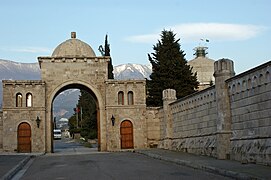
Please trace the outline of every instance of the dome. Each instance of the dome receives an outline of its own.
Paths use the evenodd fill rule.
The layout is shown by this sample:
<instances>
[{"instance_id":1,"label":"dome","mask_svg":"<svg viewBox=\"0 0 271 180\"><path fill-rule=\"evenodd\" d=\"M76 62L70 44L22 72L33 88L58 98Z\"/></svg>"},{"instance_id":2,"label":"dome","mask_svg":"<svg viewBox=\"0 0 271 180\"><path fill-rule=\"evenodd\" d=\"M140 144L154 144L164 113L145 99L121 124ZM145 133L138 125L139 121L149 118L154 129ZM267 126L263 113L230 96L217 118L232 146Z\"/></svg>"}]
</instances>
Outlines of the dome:
<instances>
[{"instance_id":1,"label":"dome","mask_svg":"<svg viewBox=\"0 0 271 180\"><path fill-rule=\"evenodd\" d=\"M69 39L62 43L56 47L52 54L52 57L96 57L96 56L92 48L86 43L78 39L76 39L76 34L77 33L73 32L71 34L71 39Z\"/></svg>"},{"instance_id":2,"label":"dome","mask_svg":"<svg viewBox=\"0 0 271 180\"><path fill-rule=\"evenodd\" d=\"M214 76L213 78L214 68L214 63L215 61L206 57L207 52L206 54L205 50L208 49L204 47L204 50L202 47L198 47L194 50L196 50L196 54L195 52L196 57L192 60L188 61L188 64L193 67L192 71L193 73L197 72L197 78L201 85L202 84L209 84L211 80L213 83L214 81Z\"/></svg>"}]
</instances>

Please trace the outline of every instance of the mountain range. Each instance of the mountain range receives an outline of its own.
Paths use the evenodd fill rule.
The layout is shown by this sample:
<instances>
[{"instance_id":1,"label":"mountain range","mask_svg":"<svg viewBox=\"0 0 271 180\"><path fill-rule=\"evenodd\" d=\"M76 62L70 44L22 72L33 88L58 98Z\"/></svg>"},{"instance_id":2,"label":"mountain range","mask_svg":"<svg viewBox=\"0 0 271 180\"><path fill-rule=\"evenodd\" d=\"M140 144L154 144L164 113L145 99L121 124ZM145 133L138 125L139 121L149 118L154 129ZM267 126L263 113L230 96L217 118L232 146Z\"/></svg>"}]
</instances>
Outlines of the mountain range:
<instances>
[{"instance_id":1,"label":"mountain range","mask_svg":"<svg viewBox=\"0 0 271 180\"><path fill-rule=\"evenodd\" d=\"M40 68L38 63L21 63L8 60L4 60L0 59L0 110L2 106L2 80L41 80ZM54 115L57 119L64 118L69 118L73 113L73 108L76 106L80 92L78 89L69 89L61 93L55 98L53 106L54 110ZM114 78L118 80L139 79L143 79L147 78L148 79L152 71L151 65L147 65L135 64L127 63L129 64L125 64L114 66Z\"/></svg>"}]
</instances>

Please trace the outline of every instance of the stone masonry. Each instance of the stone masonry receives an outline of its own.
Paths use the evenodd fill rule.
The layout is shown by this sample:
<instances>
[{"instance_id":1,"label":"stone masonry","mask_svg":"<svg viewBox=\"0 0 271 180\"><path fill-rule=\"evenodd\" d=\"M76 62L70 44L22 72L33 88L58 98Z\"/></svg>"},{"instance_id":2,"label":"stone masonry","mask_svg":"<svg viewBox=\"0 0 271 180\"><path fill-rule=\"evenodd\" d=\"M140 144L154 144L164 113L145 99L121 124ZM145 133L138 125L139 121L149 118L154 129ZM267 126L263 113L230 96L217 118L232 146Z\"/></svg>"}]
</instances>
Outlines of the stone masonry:
<instances>
[{"instance_id":1,"label":"stone masonry","mask_svg":"<svg viewBox=\"0 0 271 180\"><path fill-rule=\"evenodd\" d=\"M42 80L31 81L3 80L3 108L0 114L0 151L17 152L19 145L19 124L29 124L31 131L31 152L53 152L53 112L52 104L56 96L63 91L72 88L84 89L92 95L97 105L98 142L100 151L118 151L124 148L122 139L124 135L120 133L122 127L127 121L130 137L129 148L133 149L152 148L156 147L215 157L219 159L231 159L246 163L257 163L271 166L271 74L271 61L235 76L233 62L228 59L221 59L213 63L214 70L204 69L201 74L207 73L208 77L203 85L202 90L181 99L176 99L176 90L168 89L163 91L163 107L146 107L146 80L108 80L108 64L110 57L103 56L97 57L90 46L76 38L76 34L72 33L71 38L57 46L51 56L38 57ZM208 80L214 78L215 84L209 88ZM202 59L196 59L195 63L200 64ZM212 60L208 60L208 67L211 66ZM214 72L214 77L210 77L210 72Z\"/></svg>"},{"instance_id":2,"label":"stone masonry","mask_svg":"<svg viewBox=\"0 0 271 180\"><path fill-rule=\"evenodd\" d=\"M212 156L221 159L231 159L240 161L243 163L255 163L267 165L271 165L271 133L270 129L271 123L271 78L270 74L271 68L271 61L266 63L234 77L233 60L222 59L215 62L214 67L215 86L211 87L175 101L159 109L160 119L160 141L157 147L182 151L202 155ZM165 124L172 121L172 127ZM168 132L172 131L172 137Z\"/></svg>"},{"instance_id":3,"label":"stone masonry","mask_svg":"<svg viewBox=\"0 0 271 180\"><path fill-rule=\"evenodd\" d=\"M126 121L131 122L132 126L131 132L133 139L131 148L146 148L148 144L147 140L146 121L145 117L146 113L145 80L134 80L124 81L108 80L108 64L110 57L103 56L97 57L91 47L82 41L76 38L76 34L73 32L71 38L58 45L51 56L42 57L38 57L39 64L41 69L41 81L29 81L3 80L3 112L0 119L0 144L1 150L11 152L16 152L20 143L18 139L19 133L18 128L21 123L29 124L31 133L31 148L30 152L53 152L53 109L52 105L56 96L63 91L72 88L77 88L86 90L93 96L97 104L98 138L99 150L104 151L114 151L122 149L121 143L122 137L120 134L121 122ZM118 99L119 92L123 92L123 104L119 104ZM28 107L27 94L31 94L32 102ZM111 116L115 116L115 125L111 123ZM37 119L40 119L40 126L37 125ZM128 104L128 94L130 102ZM18 107L18 100L20 105Z\"/></svg>"}]
</instances>

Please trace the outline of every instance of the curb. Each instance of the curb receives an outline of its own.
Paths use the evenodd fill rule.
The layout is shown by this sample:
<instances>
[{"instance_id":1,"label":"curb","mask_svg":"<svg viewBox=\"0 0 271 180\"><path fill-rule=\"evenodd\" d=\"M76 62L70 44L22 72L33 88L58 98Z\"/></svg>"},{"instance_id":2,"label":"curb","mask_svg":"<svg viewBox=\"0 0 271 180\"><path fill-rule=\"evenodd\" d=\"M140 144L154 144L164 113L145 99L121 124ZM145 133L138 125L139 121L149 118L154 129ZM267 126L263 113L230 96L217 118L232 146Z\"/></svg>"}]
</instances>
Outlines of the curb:
<instances>
[{"instance_id":1,"label":"curb","mask_svg":"<svg viewBox=\"0 0 271 180\"><path fill-rule=\"evenodd\" d=\"M142 154L150 157L156 159L174 163L180 165L196 169L201 170L203 170L214 174L218 174L224 176L232 178L242 179L245 180L250 179L261 180L262 178L251 175L246 174L228 170L223 169L211 166L199 164L196 164L191 161L188 161L179 159L164 157L160 155L158 155L154 153L146 152L138 150L135 150L136 153Z\"/></svg>"},{"instance_id":2,"label":"curb","mask_svg":"<svg viewBox=\"0 0 271 180\"><path fill-rule=\"evenodd\" d=\"M19 173L19 169L20 171L26 163L30 160L31 156L28 156L26 157L22 160L14 167L5 174L1 179L6 180L10 180L18 171Z\"/></svg>"}]
</instances>

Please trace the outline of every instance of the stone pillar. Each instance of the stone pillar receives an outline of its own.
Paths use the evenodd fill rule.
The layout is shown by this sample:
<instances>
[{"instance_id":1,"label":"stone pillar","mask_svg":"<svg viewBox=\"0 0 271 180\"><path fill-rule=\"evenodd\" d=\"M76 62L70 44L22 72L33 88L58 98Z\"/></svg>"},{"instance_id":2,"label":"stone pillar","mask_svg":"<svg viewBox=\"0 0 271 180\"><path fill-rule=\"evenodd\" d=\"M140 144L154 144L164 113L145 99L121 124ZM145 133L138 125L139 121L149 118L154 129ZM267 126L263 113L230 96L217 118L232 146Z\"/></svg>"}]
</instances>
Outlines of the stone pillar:
<instances>
[{"instance_id":1,"label":"stone pillar","mask_svg":"<svg viewBox=\"0 0 271 180\"><path fill-rule=\"evenodd\" d=\"M228 89L227 85L224 81L234 76L235 75L233 61L232 61L228 59L220 59L214 63L214 68L215 86L216 92L217 114L217 119L216 123L217 131L217 138L216 142L217 152L217 158L220 159L229 159L230 149L231 126L231 120L230 101L228 93Z\"/></svg>"},{"instance_id":2,"label":"stone pillar","mask_svg":"<svg viewBox=\"0 0 271 180\"><path fill-rule=\"evenodd\" d=\"M171 149L172 146L171 143L173 135L172 122L172 116L171 116L169 104L173 102L177 99L176 96L176 91L173 89L167 89L163 91L163 96L162 94L163 100L163 105L164 115L164 119L166 123L166 135L164 144L164 148L167 149Z\"/></svg>"},{"instance_id":3,"label":"stone pillar","mask_svg":"<svg viewBox=\"0 0 271 180\"><path fill-rule=\"evenodd\" d=\"M3 147L3 117L2 119L3 115L3 113L0 109L0 153Z\"/></svg>"}]
</instances>

